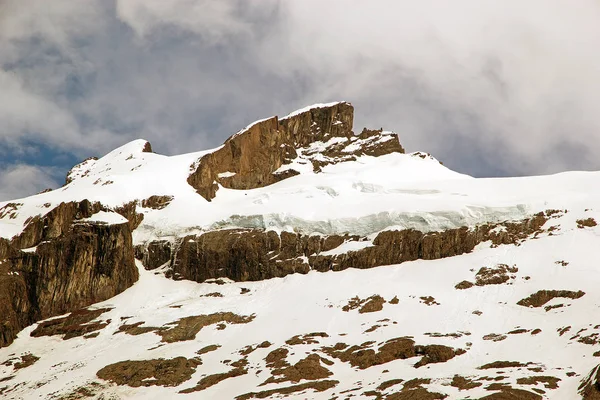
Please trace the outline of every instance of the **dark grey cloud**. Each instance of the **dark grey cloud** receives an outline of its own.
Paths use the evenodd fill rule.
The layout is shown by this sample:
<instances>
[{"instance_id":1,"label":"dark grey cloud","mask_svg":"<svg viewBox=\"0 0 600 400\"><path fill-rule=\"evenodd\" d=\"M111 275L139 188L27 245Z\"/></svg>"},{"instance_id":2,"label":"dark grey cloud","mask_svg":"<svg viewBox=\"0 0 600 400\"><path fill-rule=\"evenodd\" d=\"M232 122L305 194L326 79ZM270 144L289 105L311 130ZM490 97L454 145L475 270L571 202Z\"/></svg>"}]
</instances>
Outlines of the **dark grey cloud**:
<instances>
[{"instance_id":1,"label":"dark grey cloud","mask_svg":"<svg viewBox=\"0 0 600 400\"><path fill-rule=\"evenodd\" d=\"M595 50L600 47L600 3L594 0L579 0L576 6L558 0L504 1L461 0L452 2L395 0L366 2L301 0L283 1L127 0L74 2L70 0L5 0L0 3L0 156L6 165L23 162L19 155L36 151L36 142L51 153L68 153L79 158L101 154L138 137L149 139L158 152L172 154L217 146L232 133L256 119L293 110L312 103L346 99L356 106L356 130L366 126L396 130L407 149L429 151L453 169L478 176L496 176L550 173L570 169L600 169L596 154L600 149L600 58Z\"/></svg>"}]
</instances>

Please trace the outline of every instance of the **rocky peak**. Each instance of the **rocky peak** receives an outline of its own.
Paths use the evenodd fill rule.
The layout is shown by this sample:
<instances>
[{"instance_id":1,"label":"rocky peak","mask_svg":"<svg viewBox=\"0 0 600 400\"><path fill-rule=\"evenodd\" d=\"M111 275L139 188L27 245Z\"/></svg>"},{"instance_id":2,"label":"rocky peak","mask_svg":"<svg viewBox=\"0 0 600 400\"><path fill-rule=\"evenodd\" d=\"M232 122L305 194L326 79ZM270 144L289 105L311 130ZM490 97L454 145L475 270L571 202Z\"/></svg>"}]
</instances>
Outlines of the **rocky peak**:
<instances>
[{"instance_id":1,"label":"rocky peak","mask_svg":"<svg viewBox=\"0 0 600 400\"><path fill-rule=\"evenodd\" d=\"M92 175L96 173L100 175L104 174L111 169L109 164L125 160L130 160L134 158L139 157L144 153L153 153L151 144L147 141L143 139L137 139L122 146L110 152L100 159L96 157L90 157L76 165L67 173L65 184L67 185L75 180Z\"/></svg>"},{"instance_id":2,"label":"rocky peak","mask_svg":"<svg viewBox=\"0 0 600 400\"><path fill-rule=\"evenodd\" d=\"M404 152L395 133L365 129L357 137L352 130L353 126L354 107L346 101L326 104L319 104L296 111L280 119L276 116L255 122L226 140L223 146L215 151L200 158L192 167L192 172L188 178L188 182L201 195L209 201L215 197L219 186L235 189L250 189L266 186L300 173L304 165L310 165L313 172L320 172L325 165L355 160L357 156L364 155L377 156L397 152Z\"/></svg>"}]
</instances>

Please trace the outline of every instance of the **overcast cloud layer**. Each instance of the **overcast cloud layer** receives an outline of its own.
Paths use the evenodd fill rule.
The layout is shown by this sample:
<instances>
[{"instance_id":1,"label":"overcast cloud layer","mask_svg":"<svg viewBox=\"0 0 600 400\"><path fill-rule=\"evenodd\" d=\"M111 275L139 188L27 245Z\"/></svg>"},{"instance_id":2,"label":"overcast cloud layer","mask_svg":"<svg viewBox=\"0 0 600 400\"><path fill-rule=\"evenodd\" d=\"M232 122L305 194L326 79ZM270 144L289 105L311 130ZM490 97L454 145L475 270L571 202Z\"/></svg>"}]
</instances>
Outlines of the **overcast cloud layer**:
<instances>
[{"instance_id":1,"label":"overcast cloud layer","mask_svg":"<svg viewBox=\"0 0 600 400\"><path fill-rule=\"evenodd\" d=\"M600 41L600 1L524 0L387 1L311 0L214 1L194 0L0 0L0 200L17 197L62 184L62 176L75 160L104 153L135 138L147 138L158 153L173 154L218 146L229 135L256 119L283 114L312 103L340 100L352 101L356 109L355 129L383 127L397 132L408 151L426 150L453 169L477 176L531 175L575 169L600 169Z\"/></svg>"}]
</instances>

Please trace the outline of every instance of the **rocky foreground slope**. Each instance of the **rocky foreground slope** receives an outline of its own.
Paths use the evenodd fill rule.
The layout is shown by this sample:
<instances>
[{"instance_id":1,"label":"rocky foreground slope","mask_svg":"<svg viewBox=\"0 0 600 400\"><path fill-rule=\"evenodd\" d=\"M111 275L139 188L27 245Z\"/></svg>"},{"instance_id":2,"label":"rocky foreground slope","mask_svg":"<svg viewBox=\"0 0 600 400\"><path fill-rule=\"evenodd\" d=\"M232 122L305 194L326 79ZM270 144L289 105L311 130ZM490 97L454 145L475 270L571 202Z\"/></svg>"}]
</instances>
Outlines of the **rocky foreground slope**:
<instances>
[{"instance_id":1,"label":"rocky foreground slope","mask_svg":"<svg viewBox=\"0 0 600 400\"><path fill-rule=\"evenodd\" d=\"M405 154L395 132L365 129L355 136L352 105L343 102L311 106L282 118L274 117L251 124L216 149L171 157L154 154L148 141L134 141L98 159L91 158L74 167L60 189L0 204L0 366L0 395L10 399L159 398L488 399L598 399L600 322L594 320L600 299L594 253L599 234L600 173L575 172L543 177L478 180L449 170L426 153Z\"/></svg>"}]
</instances>

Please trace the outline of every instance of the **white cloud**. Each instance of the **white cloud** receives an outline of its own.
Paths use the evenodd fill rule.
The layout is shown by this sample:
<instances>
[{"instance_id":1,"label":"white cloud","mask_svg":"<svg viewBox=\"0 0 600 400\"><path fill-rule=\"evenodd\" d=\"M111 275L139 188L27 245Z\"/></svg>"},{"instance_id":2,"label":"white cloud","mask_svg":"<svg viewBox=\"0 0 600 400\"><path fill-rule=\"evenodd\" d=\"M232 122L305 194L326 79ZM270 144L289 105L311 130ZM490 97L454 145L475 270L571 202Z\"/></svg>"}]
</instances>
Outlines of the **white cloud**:
<instances>
[{"instance_id":1,"label":"white cloud","mask_svg":"<svg viewBox=\"0 0 600 400\"><path fill-rule=\"evenodd\" d=\"M47 188L55 188L59 186L58 170L48 167L44 167L22 164L9 166L4 168L0 167L0 201L15 199L35 194Z\"/></svg>"},{"instance_id":2,"label":"white cloud","mask_svg":"<svg viewBox=\"0 0 600 400\"><path fill-rule=\"evenodd\" d=\"M215 146L252 120L317 102L344 99L355 103L357 125L397 130L408 149L430 151L450 166L472 174L543 173L575 168L600 168L600 161L593 155L600 150L600 114L596 112L600 99L600 55L594 50L600 47L600 2L581 0L576 5L558 0L503 1L459 0L450 2L394 0L364 2L343 0L228 1L156 0L74 1L11 0L0 3L0 112L0 141L17 143L24 137L84 155L99 155L124 142L140 137L148 138L159 152L174 153Z\"/></svg>"}]
</instances>

